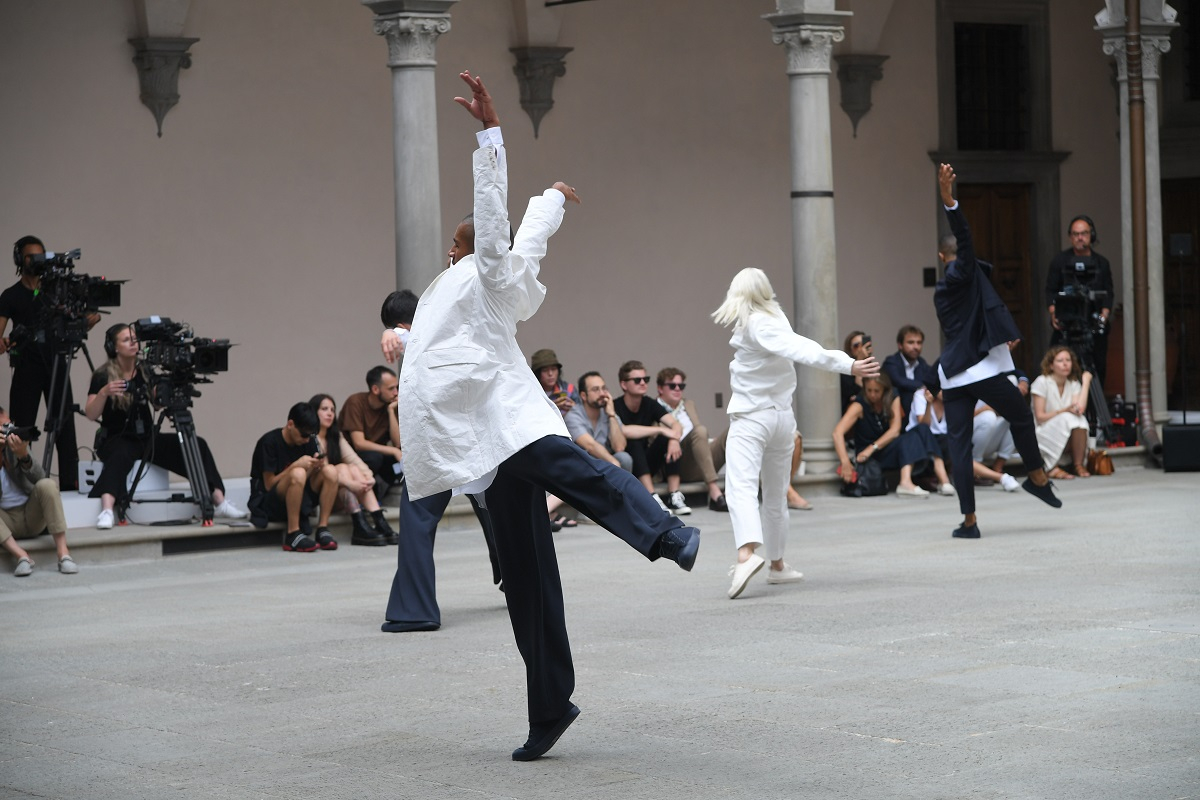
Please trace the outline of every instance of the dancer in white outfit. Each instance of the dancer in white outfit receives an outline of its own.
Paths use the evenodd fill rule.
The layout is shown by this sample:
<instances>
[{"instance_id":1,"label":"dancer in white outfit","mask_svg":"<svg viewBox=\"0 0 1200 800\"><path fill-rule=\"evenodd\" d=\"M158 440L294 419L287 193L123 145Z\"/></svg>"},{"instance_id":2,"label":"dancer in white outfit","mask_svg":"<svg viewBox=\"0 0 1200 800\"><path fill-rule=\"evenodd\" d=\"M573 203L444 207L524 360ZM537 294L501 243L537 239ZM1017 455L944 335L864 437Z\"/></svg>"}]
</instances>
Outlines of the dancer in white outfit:
<instances>
[{"instance_id":1,"label":"dancer in white outfit","mask_svg":"<svg viewBox=\"0 0 1200 800\"><path fill-rule=\"evenodd\" d=\"M739 596L752 576L770 559L768 583L786 583L801 579L802 575L784 562L788 524L786 492L796 429L792 405L796 382L795 362L858 377L878 376L880 367L873 356L857 361L840 350L826 350L817 343L795 333L779 305L767 276L760 269L745 268L733 278L724 303L712 314L717 325L735 327L730 342L736 353L730 364L731 398L728 407L730 422L726 453L726 496L738 550L737 563L731 568L732 584L728 594L731 599ZM762 485L761 519L757 496L760 480ZM766 559L755 552L760 545L766 545Z\"/></svg>"}]
</instances>

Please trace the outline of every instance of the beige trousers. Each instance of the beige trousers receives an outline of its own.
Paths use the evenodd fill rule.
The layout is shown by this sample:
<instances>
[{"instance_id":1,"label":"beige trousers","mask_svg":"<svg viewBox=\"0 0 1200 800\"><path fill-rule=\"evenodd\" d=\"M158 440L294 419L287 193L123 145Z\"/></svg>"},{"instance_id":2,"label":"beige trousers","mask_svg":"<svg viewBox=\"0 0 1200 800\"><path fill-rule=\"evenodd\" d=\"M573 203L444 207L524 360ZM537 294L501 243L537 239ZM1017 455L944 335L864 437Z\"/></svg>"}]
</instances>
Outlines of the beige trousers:
<instances>
[{"instance_id":1,"label":"beige trousers","mask_svg":"<svg viewBox=\"0 0 1200 800\"><path fill-rule=\"evenodd\" d=\"M0 509L0 543L13 536L18 539L36 538L45 530L51 534L66 533L65 515L59 489L52 479L46 478L36 482L28 501L25 505L9 509Z\"/></svg>"}]
</instances>

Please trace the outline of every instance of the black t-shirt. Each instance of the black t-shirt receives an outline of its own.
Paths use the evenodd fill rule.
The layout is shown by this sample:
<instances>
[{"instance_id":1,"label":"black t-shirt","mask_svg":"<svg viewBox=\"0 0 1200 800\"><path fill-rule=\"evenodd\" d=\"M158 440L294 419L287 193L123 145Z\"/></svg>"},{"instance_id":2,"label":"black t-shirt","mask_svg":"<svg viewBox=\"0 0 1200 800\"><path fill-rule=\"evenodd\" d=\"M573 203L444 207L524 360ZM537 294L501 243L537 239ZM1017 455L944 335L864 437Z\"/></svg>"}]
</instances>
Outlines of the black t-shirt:
<instances>
[{"instance_id":1,"label":"black t-shirt","mask_svg":"<svg viewBox=\"0 0 1200 800\"><path fill-rule=\"evenodd\" d=\"M307 455L317 455L318 447L314 441L307 439L300 445L290 445L284 438L281 427L268 432L259 439L255 447L252 458L251 473L252 491L259 492L264 490L264 471L277 475L286 467L301 457Z\"/></svg>"},{"instance_id":2,"label":"black t-shirt","mask_svg":"<svg viewBox=\"0 0 1200 800\"><path fill-rule=\"evenodd\" d=\"M100 419L100 426L105 439L123 435L143 438L150 435L153 429L153 416L147 400L149 396L147 383L141 369L137 369L125 392L138 398L126 408L119 407L114 397L107 397ZM93 373L88 392L89 396L96 394L110 381L106 369L102 368Z\"/></svg>"},{"instance_id":3,"label":"black t-shirt","mask_svg":"<svg viewBox=\"0 0 1200 800\"><path fill-rule=\"evenodd\" d=\"M33 332L38 326L41 314L45 306L44 299L19 281L0 293L0 316L7 318L12 324L14 330L19 324ZM44 355L50 352L46 344L38 344L37 348ZM19 358L14 362L14 366L19 366L26 354L21 353ZM12 336L11 328L8 332L0 331L0 335Z\"/></svg>"},{"instance_id":4,"label":"black t-shirt","mask_svg":"<svg viewBox=\"0 0 1200 800\"><path fill-rule=\"evenodd\" d=\"M643 397L637 413L631 412L625 404L624 396L614 399L614 409L623 425L637 425L649 427L656 427L660 419L671 413L655 400L647 395Z\"/></svg>"}]
</instances>

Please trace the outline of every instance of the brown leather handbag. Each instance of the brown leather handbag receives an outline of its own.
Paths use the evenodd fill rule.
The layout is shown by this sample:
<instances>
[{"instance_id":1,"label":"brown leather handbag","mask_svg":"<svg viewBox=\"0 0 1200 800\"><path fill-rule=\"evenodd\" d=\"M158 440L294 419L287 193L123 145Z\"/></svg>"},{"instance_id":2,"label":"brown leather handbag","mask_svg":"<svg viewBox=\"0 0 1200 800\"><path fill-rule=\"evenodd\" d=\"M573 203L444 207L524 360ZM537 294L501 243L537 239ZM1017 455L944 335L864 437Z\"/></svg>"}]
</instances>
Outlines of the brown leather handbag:
<instances>
[{"instance_id":1,"label":"brown leather handbag","mask_svg":"<svg viewBox=\"0 0 1200 800\"><path fill-rule=\"evenodd\" d=\"M1089 452L1087 459L1087 466L1088 470L1092 475L1099 476L1104 476L1113 474L1114 470L1113 460L1106 450L1102 449L1094 449Z\"/></svg>"}]
</instances>

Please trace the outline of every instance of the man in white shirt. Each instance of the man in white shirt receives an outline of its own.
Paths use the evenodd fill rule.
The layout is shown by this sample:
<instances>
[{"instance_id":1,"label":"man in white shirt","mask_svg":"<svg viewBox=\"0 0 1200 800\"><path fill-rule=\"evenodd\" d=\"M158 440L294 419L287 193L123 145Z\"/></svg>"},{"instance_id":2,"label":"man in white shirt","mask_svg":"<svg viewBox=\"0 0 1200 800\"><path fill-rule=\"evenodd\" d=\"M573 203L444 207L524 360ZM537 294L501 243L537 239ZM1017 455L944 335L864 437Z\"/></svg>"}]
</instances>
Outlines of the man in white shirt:
<instances>
[{"instance_id":1,"label":"man in white shirt","mask_svg":"<svg viewBox=\"0 0 1200 800\"><path fill-rule=\"evenodd\" d=\"M460 76L472 90L472 99L454 98L484 125L474 156L474 251L440 274L422 295L412 326L400 381L400 425L407 455L406 490L413 501L450 489L482 495L492 521L512 627L527 670L529 739L512 753L513 760L532 761L547 752L580 712L570 699L574 689L574 671L566 630L561 584L544 494L548 490L626 541L650 560L665 556L690 571L699 547L699 532L659 509L629 473L590 456L570 440L559 409L547 398L516 343L516 325L538 311L547 291L537 278L548 240L562 222L564 201L580 202L574 189L561 181L530 201L524 220L511 241L507 205L507 163L498 117L484 83L464 71Z\"/></svg>"}]
</instances>

